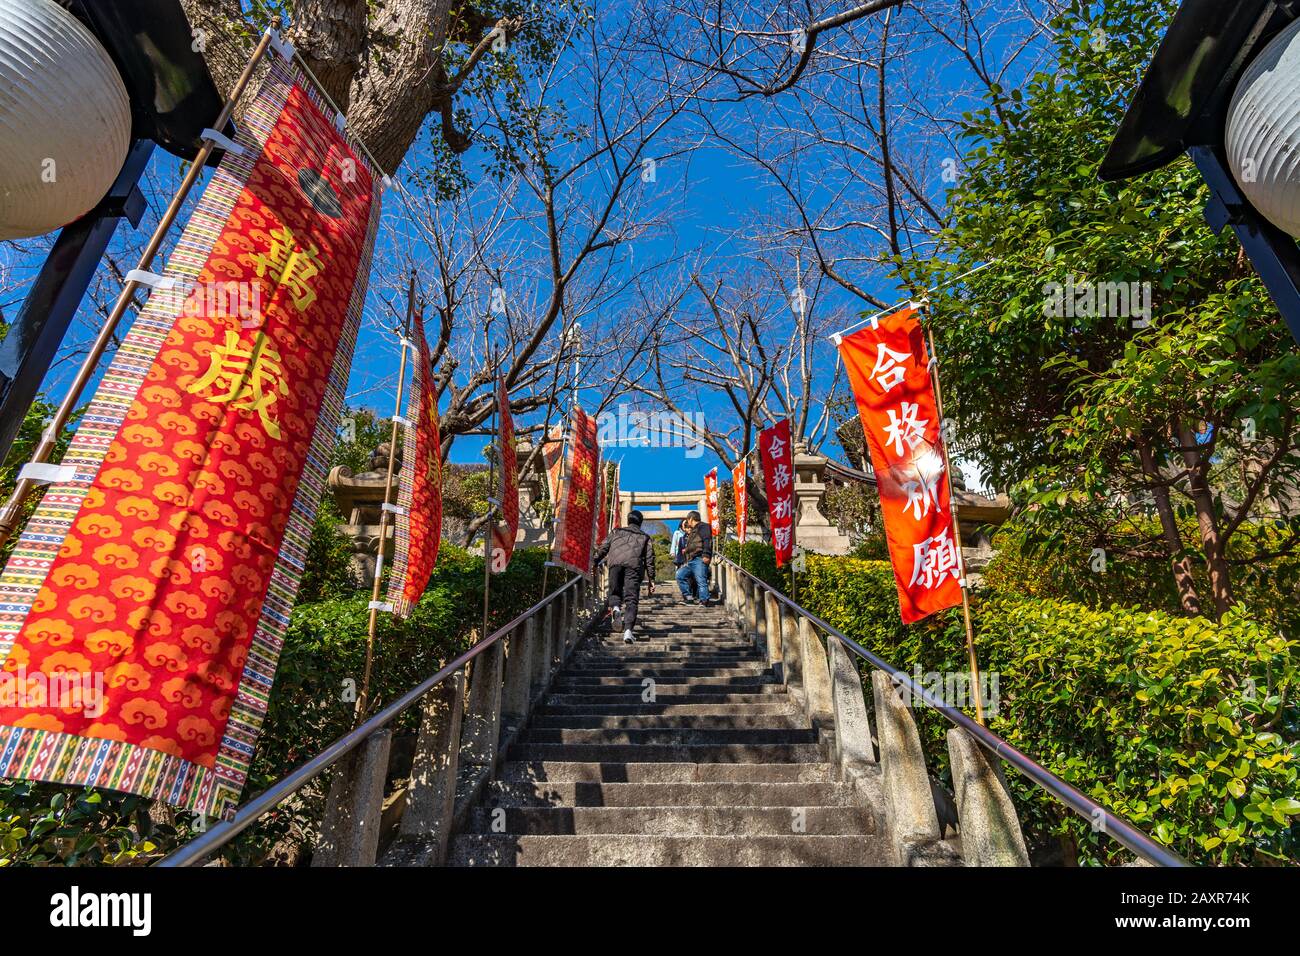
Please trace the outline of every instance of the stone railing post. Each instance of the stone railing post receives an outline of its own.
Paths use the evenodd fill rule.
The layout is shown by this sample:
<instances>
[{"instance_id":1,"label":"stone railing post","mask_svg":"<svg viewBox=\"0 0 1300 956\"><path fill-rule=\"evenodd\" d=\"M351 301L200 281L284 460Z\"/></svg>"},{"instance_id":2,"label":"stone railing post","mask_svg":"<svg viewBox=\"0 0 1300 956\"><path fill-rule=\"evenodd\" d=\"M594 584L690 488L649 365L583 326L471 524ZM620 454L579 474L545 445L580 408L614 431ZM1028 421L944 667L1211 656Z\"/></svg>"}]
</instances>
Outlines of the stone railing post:
<instances>
[{"instance_id":1,"label":"stone railing post","mask_svg":"<svg viewBox=\"0 0 1300 956\"><path fill-rule=\"evenodd\" d=\"M784 651L781 630L781 621L778 602L774 593L769 590L763 590L763 606L764 614L766 646L768 659L778 679L784 682L785 678L783 660Z\"/></svg>"},{"instance_id":2,"label":"stone railing post","mask_svg":"<svg viewBox=\"0 0 1300 956\"><path fill-rule=\"evenodd\" d=\"M537 629L532 646L531 661L532 669L530 681L530 706L542 695L549 684L551 663L550 650L551 636L553 629L553 613L555 602L551 601L542 611L540 625Z\"/></svg>"},{"instance_id":3,"label":"stone railing post","mask_svg":"<svg viewBox=\"0 0 1300 956\"><path fill-rule=\"evenodd\" d=\"M843 782L853 782L873 771L876 765L876 758L861 679L850 652L835 637L826 641L831 702L835 730L835 749L834 758L839 778Z\"/></svg>"},{"instance_id":4,"label":"stone railing post","mask_svg":"<svg viewBox=\"0 0 1300 956\"><path fill-rule=\"evenodd\" d=\"M805 713L814 729L830 731L834 728L834 710L831 678L827 654L811 622L806 617L799 617L796 641L801 649L801 665ZM830 639L837 645L838 640ZM867 742L869 748L869 734Z\"/></svg>"},{"instance_id":5,"label":"stone railing post","mask_svg":"<svg viewBox=\"0 0 1300 956\"><path fill-rule=\"evenodd\" d=\"M423 700L420 724L405 809L401 818L399 840L385 862L394 865L442 866L445 862L453 825L465 690L465 669L461 668L430 691Z\"/></svg>"},{"instance_id":6,"label":"stone railing post","mask_svg":"<svg viewBox=\"0 0 1300 956\"><path fill-rule=\"evenodd\" d=\"M969 866L1027 867L1030 863L1018 818L999 764L965 729L953 728L947 734L956 806L960 825L963 861Z\"/></svg>"},{"instance_id":7,"label":"stone railing post","mask_svg":"<svg viewBox=\"0 0 1300 956\"><path fill-rule=\"evenodd\" d=\"M764 598L765 591L755 582L751 581L747 592L751 618L751 623L754 642L759 649L766 653L768 645L766 616Z\"/></svg>"},{"instance_id":8,"label":"stone railing post","mask_svg":"<svg viewBox=\"0 0 1300 956\"><path fill-rule=\"evenodd\" d=\"M806 690L804 684L802 652L802 642L798 632L798 619L793 611L782 602L777 602L777 609L782 637L782 643L784 678L788 691L801 708L806 707Z\"/></svg>"},{"instance_id":9,"label":"stone railing post","mask_svg":"<svg viewBox=\"0 0 1300 956\"><path fill-rule=\"evenodd\" d=\"M312 861L312 867L374 867L377 858L383 801L391 743L391 731L384 728L375 732L336 765Z\"/></svg>"},{"instance_id":10,"label":"stone railing post","mask_svg":"<svg viewBox=\"0 0 1300 956\"><path fill-rule=\"evenodd\" d=\"M502 694L502 674L504 658L504 640L499 640L473 660L470 678L470 691L462 736L460 762L467 766L494 768L500 734Z\"/></svg>"},{"instance_id":11,"label":"stone railing post","mask_svg":"<svg viewBox=\"0 0 1300 956\"><path fill-rule=\"evenodd\" d=\"M531 699L529 692L531 669L532 638L535 633L535 618L530 618L514 629L507 639L502 694L502 731L521 728L527 719Z\"/></svg>"},{"instance_id":12,"label":"stone railing post","mask_svg":"<svg viewBox=\"0 0 1300 956\"><path fill-rule=\"evenodd\" d=\"M955 854L941 839L942 833L917 728L908 705L901 696L901 688L883 671L872 671L872 685L879 745L887 832L898 863L905 866L946 865L954 862Z\"/></svg>"}]
</instances>

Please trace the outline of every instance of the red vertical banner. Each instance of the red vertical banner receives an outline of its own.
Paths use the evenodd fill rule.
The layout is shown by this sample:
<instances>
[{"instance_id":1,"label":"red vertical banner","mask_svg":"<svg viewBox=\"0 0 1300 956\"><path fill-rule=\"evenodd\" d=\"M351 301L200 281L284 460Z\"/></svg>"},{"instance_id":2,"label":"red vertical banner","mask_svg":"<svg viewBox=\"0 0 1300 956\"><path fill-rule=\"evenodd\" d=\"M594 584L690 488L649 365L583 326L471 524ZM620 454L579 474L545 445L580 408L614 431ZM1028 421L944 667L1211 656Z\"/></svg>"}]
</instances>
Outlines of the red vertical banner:
<instances>
[{"instance_id":1,"label":"red vertical banner","mask_svg":"<svg viewBox=\"0 0 1300 956\"><path fill-rule=\"evenodd\" d=\"M621 472L621 465L617 464L614 467L613 486L608 508L610 517L609 522L611 529L619 527L621 518L619 487Z\"/></svg>"},{"instance_id":2,"label":"red vertical banner","mask_svg":"<svg viewBox=\"0 0 1300 956\"><path fill-rule=\"evenodd\" d=\"M716 466L705 475L706 520L710 526L715 539L720 533L720 521L718 497L718 475Z\"/></svg>"},{"instance_id":3,"label":"red vertical banner","mask_svg":"<svg viewBox=\"0 0 1300 956\"><path fill-rule=\"evenodd\" d=\"M387 602L398 617L407 617L424 593L436 564L440 542L442 518L441 487L442 468L436 386L421 313L416 313L413 328L415 356L406 423L403 434L403 462L396 478L398 487L393 566L390 571Z\"/></svg>"},{"instance_id":4,"label":"red vertical banner","mask_svg":"<svg viewBox=\"0 0 1300 956\"><path fill-rule=\"evenodd\" d=\"M602 460L599 467L599 489L597 510L596 547L600 546L608 536L609 527L608 487L610 464Z\"/></svg>"},{"instance_id":5,"label":"red vertical banner","mask_svg":"<svg viewBox=\"0 0 1300 956\"><path fill-rule=\"evenodd\" d=\"M899 597L901 618L907 624L961 603L961 559L954 536L948 468L923 331L914 309L905 309L882 318L875 328L865 328L844 337L837 343L850 380L871 453Z\"/></svg>"},{"instance_id":6,"label":"red vertical banner","mask_svg":"<svg viewBox=\"0 0 1300 956\"><path fill-rule=\"evenodd\" d=\"M747 462L742 458L732 471L733 483L733 493L734 499L738 541L742 546L745 542L748 519L747 478Z\"/></svg>"},{"instance_id":7,"label":"red vertical banner","mask_svg":"<svg viewBox=\"0 0 1300 956\"><path fill-rule=\"evenodd\" d=\"M164 285L156 286L106 370L62 462L72 474L49 487L0 577L0 657L6 680L0 691L0 777L110 788L210 814L232 814L256 748L339 422L379 214L379 175L339 131L333 111L284 59L274 55L239 127L239 150L227 150L167 263ZM35 699L39 686L80 675L92 681L93 700ZM247 290L251 310L232 310L213 291Z\"/></svg>"},{"instance_id":8,"label":"red vertical banner","mask_svg":"<svg viewBox=\"0 0 1300 956\"><path fill-rule=\"evenodd\" d=\"M554 562L579 574L586 575L590 573L591 567L599 455L596 420L579 408L574 408L569 444L568 475L563 488L557 527Z\"/></svg>"},{"instance_id":9,"label":"red vertical banner","mask_svg":"<svg viewBox=\"0 0 1300 956\"><path fill-rule=\"evenodd\" d=\"M510 402L504 379L499 378L497 385L497 398L499 429L499 459L501 467L501 495L500 506L503 522L493 526L492 569L493 573L505 572L513 552L519 524L518 464Z\"/></svg>"},{"instance_id":10,"label":"red vertical banner","mask_svg":"<svg viewBox=\"0 0 1300 956\"><path fill-rule=\"evenodd\" d=\"M760 433L759 444L760 458L769 510L770 525L777 566L782 567L792 556L794 540L794 476L789 419L783 419Z\"/></svg>"},{"instance_id":11,"label":"red vertical banner","mask_svg":"<svg viewBox=\"0 0 1300 956\"><path fill-rule=\"evenodd\" d=\"M557 515L561 491L560 487L564 445L563 438L563 429L559 426L549 429L549 434L543 445L543 462L546 472L551 503L557 508Z\"/></svg>"}]
</instances>

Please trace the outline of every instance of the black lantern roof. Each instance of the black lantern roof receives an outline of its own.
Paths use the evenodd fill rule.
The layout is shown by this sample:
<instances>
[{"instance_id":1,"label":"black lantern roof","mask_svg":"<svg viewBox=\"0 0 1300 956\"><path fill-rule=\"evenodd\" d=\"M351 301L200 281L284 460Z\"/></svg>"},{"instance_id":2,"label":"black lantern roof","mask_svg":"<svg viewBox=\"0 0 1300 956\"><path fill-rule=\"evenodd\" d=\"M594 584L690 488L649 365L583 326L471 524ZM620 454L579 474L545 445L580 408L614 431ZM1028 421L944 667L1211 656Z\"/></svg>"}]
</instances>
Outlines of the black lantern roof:
<instances>
[{"instance_id":1,"label":"black lantern roof","mask_svg":"<svg viewBox=\"0 0 1300 956\"><path fill-rule=\"evenodd\" d=\"M193 159L200 145L200 132L213 124L224 103L214 84L202 54L196 51L191 27L178 0L56 0L94 32L114 62L128 91L133 111L133 138L153 140L170 152L185 159Z\"/></svg>"},{"instance_id":2,"label":"black lantern roof","mask_svg":"<svg viewBox=\"0 0 1300 956\"><path fill-rule=\"evenodd\" d=\"M1130 105L1098 173L1103 180L1123 179L1163 167L1193 146L1222 144L1226 114L1233 90L1246 65L1272 37L1300 14L1300 0L1183 0Z\"/></svg>"}]
</instances>

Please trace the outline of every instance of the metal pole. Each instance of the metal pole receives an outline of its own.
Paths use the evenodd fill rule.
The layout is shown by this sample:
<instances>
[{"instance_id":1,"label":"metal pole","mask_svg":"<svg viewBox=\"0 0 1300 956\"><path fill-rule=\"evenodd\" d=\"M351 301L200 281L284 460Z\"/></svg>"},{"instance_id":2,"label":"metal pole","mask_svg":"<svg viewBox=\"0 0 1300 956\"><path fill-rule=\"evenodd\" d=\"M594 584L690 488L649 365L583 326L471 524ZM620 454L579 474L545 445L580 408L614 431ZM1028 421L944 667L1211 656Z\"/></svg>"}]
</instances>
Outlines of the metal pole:
<instances>
[{"instance_id":1,"label":"metal pole","mask_svg":"<svg viewBox=\"0 0 1300 956\"><path fill-rule=\"evenodd\" d=\"M379 539L369 613L367 643L362 685L355 709L355 719L359 721L367 711L369 703L369 694L377 632L384 552L387 540L388 512L387 507L381 507ZM400 350L399 371L394 411L390 431L389 453L386 474L384 505L390 504L397 456L397 446L399 423L404 395L404 384L407 361L408 344L414 307L414 273L412 272L408 292L408 305Z\"/></svg>"},{"instance_id":2,"label":"metal pole","mask_svg":"<svg viewBox=\"0 0 1300 956\"><path fill-rule=\"evenodd\" d=\"M124 285L108 317L31 458L32 463L47 462L56 444L58 436L66 426L95 370L140 286L136 280L128 280ZM163 215L140 258L137 269L147 271L155 258L169 229L177 217L185 200L197 181L215 146L209 139L204 142ZM220 130L225 127L251 79L256 67L268 49L272 35L268 29L262 36L250 59L226 100L211 128ZM0 547L7 541L18 523L24 502L37 485L29 479L20 479L0 513Z\"/></svg>"},{"instance_id":3,"label":"metal pole","mask_svg":"<svg viewBox=\"0 0 1300 956\"><path fill-rule=\"evenodd\" d=\"M949 484L951 518L959 570L966 645L976 708L976 719L981 726L985 725L980 674L976 655L967 581L965 575L964 559L961 534L951 476L951 460L947 449L942 398L936 354L934 348L932 329L926 323L926 331L929 354L929 370L935 394L936 408L940 421L939 425L940 441Z\"/></svg>"}]
</instances>

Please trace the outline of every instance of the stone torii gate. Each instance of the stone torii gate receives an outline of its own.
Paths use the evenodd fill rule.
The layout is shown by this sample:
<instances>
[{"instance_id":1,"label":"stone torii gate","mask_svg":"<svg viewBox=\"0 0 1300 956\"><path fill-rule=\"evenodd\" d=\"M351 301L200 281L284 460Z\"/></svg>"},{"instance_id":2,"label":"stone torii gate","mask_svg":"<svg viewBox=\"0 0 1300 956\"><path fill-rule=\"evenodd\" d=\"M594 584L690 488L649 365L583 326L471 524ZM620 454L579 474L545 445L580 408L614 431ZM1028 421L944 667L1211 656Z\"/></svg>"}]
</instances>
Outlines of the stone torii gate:
<instances>
[{"instance_id":1,"label":"stone torii gate","mask_svg":"<svg viewBox=\"0 0 1300 956\"><path fill-rule=\"evenodd\" d=\"M795 489L796 517L795 537L797 544L819 554L846 555L852 548L851 540L826 518L820 507L827 489L825 478L828 460L825 456L809 452L801 445L796 446L794 460L796 475ZM634 509L640 510L646 520L680 521L689 510L697 510L703 519L707 513L705 489L677 491L620 491L619 511L621 523L625 523L628 512ZM759 525L751 523L746 533L749 540L765 540L765 535Z\"/></svg>"}]
</instances>

